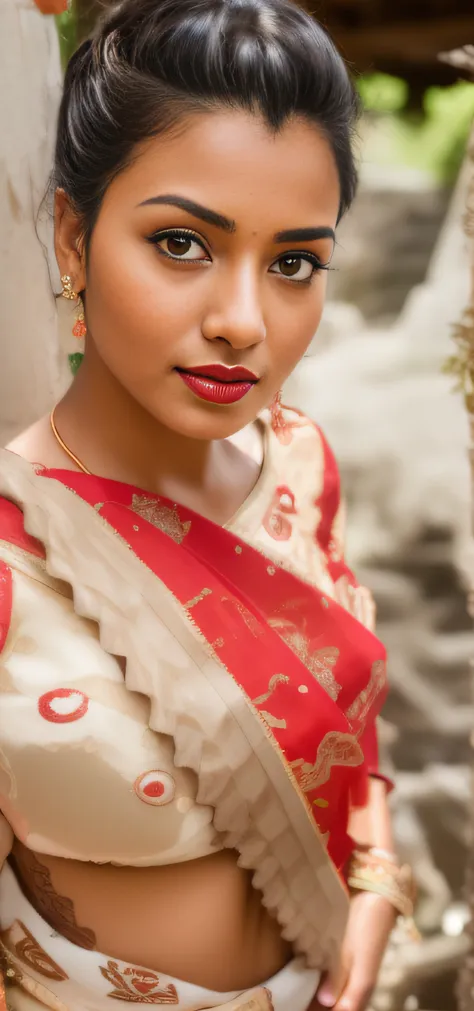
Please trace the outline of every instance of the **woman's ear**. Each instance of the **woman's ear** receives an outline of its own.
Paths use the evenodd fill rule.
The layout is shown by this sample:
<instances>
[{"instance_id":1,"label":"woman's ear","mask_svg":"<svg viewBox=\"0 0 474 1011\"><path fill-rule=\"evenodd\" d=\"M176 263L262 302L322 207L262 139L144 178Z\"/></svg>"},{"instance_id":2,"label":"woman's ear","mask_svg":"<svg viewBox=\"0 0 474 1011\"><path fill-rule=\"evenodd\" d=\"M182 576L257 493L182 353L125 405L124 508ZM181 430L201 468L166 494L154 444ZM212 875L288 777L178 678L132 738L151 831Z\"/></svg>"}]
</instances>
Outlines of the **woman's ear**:
<instances>
[{"instance_id":1,"label":"woman's ear","mask_svg":"<svg viewBox=\"0 0 474 1011\"><path fill-rule=\"evenodd\" d=\"M55 210L54 214L55 228L55 253L61 277L66 274L70 277L73 290L77 292L84 291L86 284L85 259L83 248L83 240L80 220L63 188L57 188L55 195Z\"/></svg>"}]
</instances>

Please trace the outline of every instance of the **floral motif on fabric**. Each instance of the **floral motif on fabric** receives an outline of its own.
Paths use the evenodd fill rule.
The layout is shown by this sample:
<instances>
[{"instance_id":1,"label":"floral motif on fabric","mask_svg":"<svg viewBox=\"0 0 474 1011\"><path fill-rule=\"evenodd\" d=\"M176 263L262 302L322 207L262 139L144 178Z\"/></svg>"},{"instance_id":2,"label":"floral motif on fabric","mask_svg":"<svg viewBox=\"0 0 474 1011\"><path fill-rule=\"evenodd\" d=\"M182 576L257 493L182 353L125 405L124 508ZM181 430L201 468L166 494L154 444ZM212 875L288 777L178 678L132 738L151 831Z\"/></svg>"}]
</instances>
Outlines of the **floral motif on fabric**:
<instances>
[{"instance_id":1,"label":"floral motif on fabric","mask_svg":"<svg viewBox=\"0 0 474 1011\"><path fill-rule=\"evenodd\" d=\"M292 491L286 485L281 485L276 488L270 504L262 520L262 524L267 533L275 540L280 541L286 541L290 539L292 532L292 521L289 517L297 514L297 510L295 506L295 497Z\"/></svg>"},{"instance_id":2,"label":"floral motif on fabric","mask_svg":"<svg viewBox=\"0 0 474 1011\"><path fill-rule=\"evenodd\" d=\"M320 787L329 781L332 767L337 766L355 767L361 765L364 759L363 752L357 740L353 735L337 731L333 731L326 734L318 748L315 763L312 765L300 759L291 763L292 770L303 792L307 793Z\"/></svg>"},{"instance_id":3,"label":"floral motif on fabric","mask_svg":"<svg viewBox=\"0 0 474 1011\"><path fill-rule=\"evenodd\" d=\"M144 496L134 494L132 498L132 511L168 536L178 544L181 544L191 527L191 521L182 522L179 516L178 510L176 506L171 507L163 505L161 501L154 497Z\"/></svg>"},{"instance_id":4,"label":"floral motif on fabric","mask_svg":"<svg viewBox=\"0 0 474 1011\"><path fill-rule=\"evenodd\" d=\"M179 1003L178 993L174 984L169 984L163 987L157 974L148 970L127 966L119 969L119 963L109 959L106 967L100 966L100 971L107 981L115 987L107 996L128 1002L161 1005L175 1005Z\"/></svg>"},{"instance_id":5,"label":"floral motif on fabric","mask_svg":"<svg viewBox=\"0 0 474 1011\"><path fill-rule=\"evenodd\" d=\"M60 982L68 979L67 973L48 955L22 921L16 920L10 928L1 935L7 950L12 950L21 961L25 965L39 974L51 980Z\"/></svg>"}]
</instances>

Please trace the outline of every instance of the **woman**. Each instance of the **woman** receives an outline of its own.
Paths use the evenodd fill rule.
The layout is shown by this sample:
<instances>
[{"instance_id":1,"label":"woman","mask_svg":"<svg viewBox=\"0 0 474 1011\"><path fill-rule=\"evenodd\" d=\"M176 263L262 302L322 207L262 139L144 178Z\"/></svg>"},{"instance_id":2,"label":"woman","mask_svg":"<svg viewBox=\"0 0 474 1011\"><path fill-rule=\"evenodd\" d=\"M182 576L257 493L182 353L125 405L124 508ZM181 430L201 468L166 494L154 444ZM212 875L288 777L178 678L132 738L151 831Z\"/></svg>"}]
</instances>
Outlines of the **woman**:
<instances>
[{"instance_id":1,"label":"woman","mask_svg":"<svg viewBox=\"0 0 474 1011\"><path fill-rule=\"evenodd\" d=\"M77 337L85 340L84 357L70 390L54 411L1 452L2 665L1 670L1 801L5 865L0 876L0 920L9 1002L13 1008L105 1009L113 1000L179 1007L300 1011L319 1004L360 1011L367 1001L394 918L411 911L411 882L392 854L385 782L378 776L374 722L385 693L384 649L371 630L372 607L344 563L338 474L331 451L316 424L280 403L279 389L309 344L319 323L337 223L353 197L356 177L349 143L358 105L342 62L321 27L286 0L124 0L73 57L66 76L56 150L56 252L66 299L78 302Z\"/></svg>"}]
</instances>

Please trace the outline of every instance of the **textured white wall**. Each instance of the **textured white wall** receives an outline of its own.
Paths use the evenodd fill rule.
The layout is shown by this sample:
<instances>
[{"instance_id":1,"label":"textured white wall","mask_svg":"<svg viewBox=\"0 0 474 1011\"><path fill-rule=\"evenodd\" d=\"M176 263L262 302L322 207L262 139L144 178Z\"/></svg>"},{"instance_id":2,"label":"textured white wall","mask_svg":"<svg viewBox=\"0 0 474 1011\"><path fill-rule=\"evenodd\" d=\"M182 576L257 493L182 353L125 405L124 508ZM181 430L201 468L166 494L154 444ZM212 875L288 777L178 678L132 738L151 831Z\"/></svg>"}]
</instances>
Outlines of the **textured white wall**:
<instances>
[{"instance_id":1,"label":"textured white wall","mask_svg":"<svg viewBox=\"0 0 474 1011\"><path fill-rule=\"evenodd\" d=\"M48 410L66 378L64 355L60 364L57 334L57 317L52 285L58 290L58 278L49 265L45 246L51 247L52 225L47 208L38 216L47 187L52 160L56 116L60 96L62 79L57 35L53 18L42 16L31 0L0 0L0 361L0 444Z\"/></svg>"}]
</instances>

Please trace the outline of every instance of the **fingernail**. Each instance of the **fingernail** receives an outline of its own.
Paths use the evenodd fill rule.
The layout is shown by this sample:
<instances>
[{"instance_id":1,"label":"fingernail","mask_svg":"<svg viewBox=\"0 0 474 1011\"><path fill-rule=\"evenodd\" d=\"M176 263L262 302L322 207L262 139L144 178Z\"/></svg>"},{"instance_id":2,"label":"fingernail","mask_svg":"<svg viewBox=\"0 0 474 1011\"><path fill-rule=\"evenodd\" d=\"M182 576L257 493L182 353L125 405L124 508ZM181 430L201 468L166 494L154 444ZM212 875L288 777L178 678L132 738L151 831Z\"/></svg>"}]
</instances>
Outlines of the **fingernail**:
<instances>
[{"instance_id":1,"label":"fingernail","mask_svg":"<svg viewBox=\"0 0 474 1011\"><path fill-rule=\"evenodd\" d=\"M332 991L323 987L317 994L317 998L319 1003L324 1007L331 1008L336 1004L336 999Z\"/></svg>"}]
</instances>

